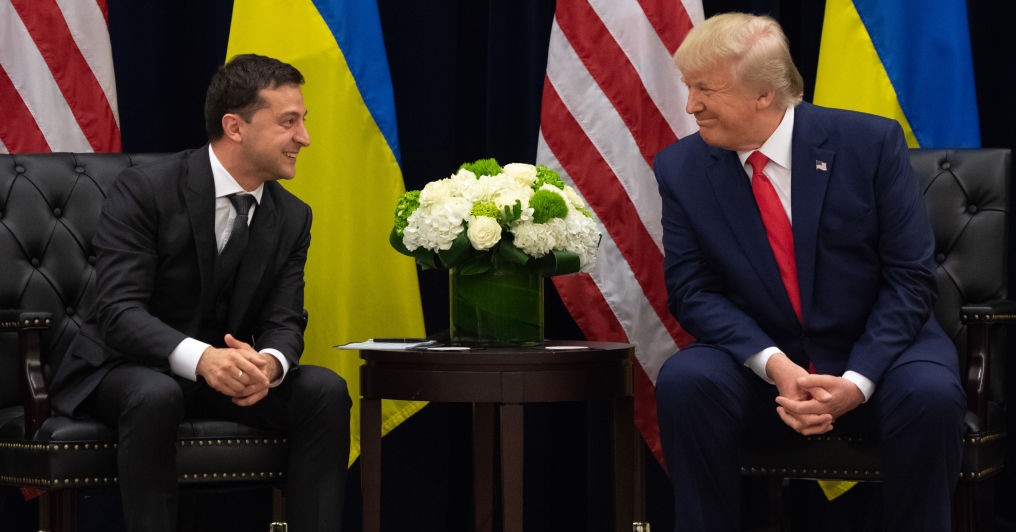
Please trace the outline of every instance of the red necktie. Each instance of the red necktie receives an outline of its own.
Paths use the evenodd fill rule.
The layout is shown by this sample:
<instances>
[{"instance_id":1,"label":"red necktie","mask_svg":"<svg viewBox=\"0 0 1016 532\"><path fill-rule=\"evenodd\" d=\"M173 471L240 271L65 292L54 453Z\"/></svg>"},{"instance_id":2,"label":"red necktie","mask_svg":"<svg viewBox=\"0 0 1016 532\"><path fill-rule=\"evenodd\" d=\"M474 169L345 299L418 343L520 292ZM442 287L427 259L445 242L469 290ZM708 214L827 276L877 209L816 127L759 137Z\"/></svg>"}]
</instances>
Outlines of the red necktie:
<instances>
[{"instance_id":1,"label":"red necktie","mask_svg":"<svg viewBox=\"0 0 1016 532\"><path fill-rule=\"evenodd\" d=\"M782 281L796 315L801 321L800 294L798 285L791 224L775 189L763 170L769 159L759 151L753 151L747 159L753 170L751 182L752 190L756 200L772 251L776 260Z\"/></svg>"}]
</instances>

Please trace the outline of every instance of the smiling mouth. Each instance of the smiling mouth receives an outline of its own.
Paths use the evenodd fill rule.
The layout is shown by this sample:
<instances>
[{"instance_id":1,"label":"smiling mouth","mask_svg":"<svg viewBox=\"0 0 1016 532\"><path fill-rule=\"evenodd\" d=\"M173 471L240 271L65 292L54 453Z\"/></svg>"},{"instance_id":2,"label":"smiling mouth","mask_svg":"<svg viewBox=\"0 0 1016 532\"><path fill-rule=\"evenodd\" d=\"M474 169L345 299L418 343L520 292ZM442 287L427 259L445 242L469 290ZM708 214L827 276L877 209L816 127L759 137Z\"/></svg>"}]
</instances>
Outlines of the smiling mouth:
<instances>
[{"instance_id":1,"label":"smiling mouth","mask_svg":"<svg viewBox=\"0 0 1016 532\"><path fill-rule=\"evenodd\" d=\"M289 158L294 159L296 159L297 155L298 152L284 152L284 155Z\"/></svg>"}]
</instances>

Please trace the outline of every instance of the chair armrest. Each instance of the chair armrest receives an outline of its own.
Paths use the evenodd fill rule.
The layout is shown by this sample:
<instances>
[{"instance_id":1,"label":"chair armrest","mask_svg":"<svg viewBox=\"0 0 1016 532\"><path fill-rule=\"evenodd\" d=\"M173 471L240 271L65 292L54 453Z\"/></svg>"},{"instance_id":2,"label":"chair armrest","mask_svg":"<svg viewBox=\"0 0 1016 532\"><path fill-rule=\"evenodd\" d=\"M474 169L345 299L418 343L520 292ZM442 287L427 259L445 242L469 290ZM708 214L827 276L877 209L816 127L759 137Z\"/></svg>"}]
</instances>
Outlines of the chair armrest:
<instances>
[{"instance_id":1,"label":"chair armrest","mask_svg":"<svg viewBox=\"0 0 1016 532\"><path fill-rule=\"evenodd\" d=\"M52 319L50 314L45 312L26 312L18 310L4 310L0 315L0 331L17 331L19 340L19 355L21 376L19 380L25 417L25 439L32 439L40 426L50 414L51 410L48 388L45 379L42 360L42 332L50 327Z\"/></svg>"},{"instance_id":2,"label":"chair armrest","mask_svg":"<svg viewBox=\"0 0 1016 532\"><path fill-rule=\"evenodd\" d=\"M961 320L967 327L967 371L964 385L967 397L968 409L975 414L982 423L986 422L988 410L988 393L991 355L992 333L998 326L1016 322L1016 302L1008 300L998 300L989 302L962 306L960 313Z\"/></svg>"}]
</instances>

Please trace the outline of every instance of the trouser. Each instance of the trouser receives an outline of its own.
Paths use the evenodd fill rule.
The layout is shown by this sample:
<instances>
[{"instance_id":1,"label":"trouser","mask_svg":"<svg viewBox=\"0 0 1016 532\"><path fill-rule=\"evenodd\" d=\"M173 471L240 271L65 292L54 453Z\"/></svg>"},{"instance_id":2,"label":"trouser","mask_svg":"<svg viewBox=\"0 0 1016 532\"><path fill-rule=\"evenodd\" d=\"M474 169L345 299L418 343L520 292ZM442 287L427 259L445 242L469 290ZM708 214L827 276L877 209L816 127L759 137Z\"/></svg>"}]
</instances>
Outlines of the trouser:
<instances>
[{"instance_id":1,"label":"trouser","mask_svg":"<svg viewBox=\"0 0 1016 532\"><path fill-rule=\"evenodd\" d=\"M735 531L740 529L740 494L739 449L746 437L793 438L796 434L780 420L775 410L776 389L720 349L699 344L681 350L664 364L657 379L656 394L663 453L674 490L676 531ZM871 400L836 421L833 434L854 434L877 438L881 455L884 501L884 530L950 531L951 502L960 464L965 399L955 370L932 362L910 362L890 369L881 379Z\"/></svg>"},{"instance_id":2,"label":"trouser","mask_svg":"<svg viewBox=\"0 0 1016 532\"><path fill-rule=\"evenodd\" d=\"M349 416L351 404L345 381L329 369L313 366L298 366L290 371L282 383L256 404L246 407L236 406L230 399L207 386L203 381L193 382L168 375L144 366L128 364L111 369L90 397L87 407L96 417L118 430L118 473L126 527L131 532L177 532L178 487L175 456L178 425L186 416L230 420L248 425L283 431L287 436L289 455L285 487L287 499L286 518L291 532L331 532L340 530L349 447Z\"/></svg>"}]
</instances>

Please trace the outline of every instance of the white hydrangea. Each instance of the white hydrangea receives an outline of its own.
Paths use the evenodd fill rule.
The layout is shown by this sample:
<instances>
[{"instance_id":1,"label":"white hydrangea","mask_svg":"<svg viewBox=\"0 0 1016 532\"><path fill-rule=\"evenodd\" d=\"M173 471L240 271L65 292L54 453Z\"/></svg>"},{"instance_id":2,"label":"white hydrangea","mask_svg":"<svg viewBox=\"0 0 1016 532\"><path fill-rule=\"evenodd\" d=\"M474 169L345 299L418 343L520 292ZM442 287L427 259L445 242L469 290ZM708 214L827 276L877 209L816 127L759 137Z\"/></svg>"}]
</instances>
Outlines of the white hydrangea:
<instances>
[{"instance_id":1,"label":"white hydrangea","mask_svg":"<svg viewBox=\"0 0 1016 532\"><path fill-rule=\"evenodd\" d=\"M442 202L432 203L425 206L422 199L423 194L421 191L421 206L407 218L408 225L403 232L403 243L410 252L420 247L434 251L450 249L452 243L461 232L464 223L468 218L472 208L472 203L460 197L449 196Z\"/></svg>"},{"instance_id":2,"label":"white hydrangea","mask_svg":"<svg viewBox=\"0 0 1016 532\"><path fill-rule=\"evenodd\" d=\"M586 272L590 271L595 263L597 250L600 240L600 232L594 220L575 210L571 210L564 221L566 235L563 240L566 244L565 249L578 255L580 260L580 270Z\"/></svg>"},{"instance_id":3,"label":"white hydrangea","mask_svg":"<svg viewBox=\"0 0 1016 532\"><path fill-rule=\"evenodd\" d=\"M520 223L515 224L512 230L514 237L514 245L530 256L537 258L545 256L557 247L557 238L558 232L553 221L543 224L538 224L530 222Z\"/></svg>"}]
</instances>

